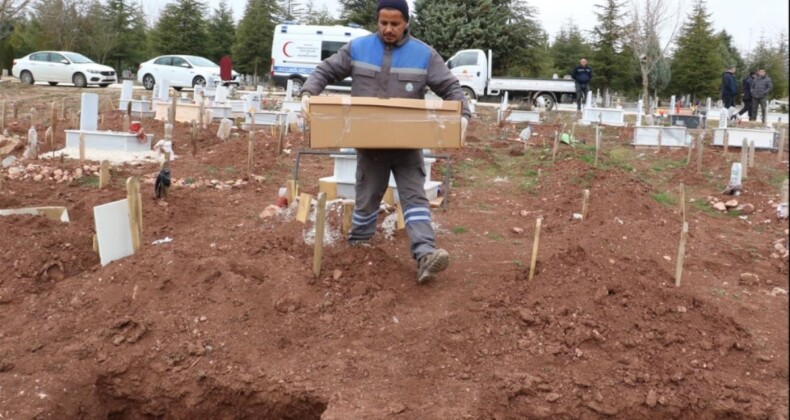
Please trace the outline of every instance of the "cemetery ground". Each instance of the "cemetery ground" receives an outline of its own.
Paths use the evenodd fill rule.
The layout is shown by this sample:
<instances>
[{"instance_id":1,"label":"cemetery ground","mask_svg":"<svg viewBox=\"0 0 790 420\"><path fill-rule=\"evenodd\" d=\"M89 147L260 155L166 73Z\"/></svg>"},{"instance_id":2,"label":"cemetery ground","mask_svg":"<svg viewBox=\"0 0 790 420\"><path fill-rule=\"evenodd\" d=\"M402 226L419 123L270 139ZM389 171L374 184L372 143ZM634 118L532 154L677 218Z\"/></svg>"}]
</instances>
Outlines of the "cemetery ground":
<instances>
[{"instance_id":1,"label":"cemetery ground","mask_svg":"<svg viewBox=\"0 0 790 420\"><path fill-rule=\"evenodd\" d=\"M787 222L775 219L781 184L787 175L787 152L758 151L738 202L755 206L753 211L716 211L711 203L728 184L730 163L719 148L706 145L699 170L695 151L689 165L686 149L633 149L631 128L602 127L602 144L596 168L592 127L575 126L575 136L587 144L561 145L552 163L555 130L571 131L572 113L549 113L526 146L516 141L521 127L496 124L493 108L479 107L464 150L450 151L452 184L447 207L433 209L439 244L450 252L453 264L432 283L418 286L405 231L379 231L371 247L349 247L340 239L338 206L328 209L328 235L320 277L313 275L312 223L294 221L292 208L273 215L262 215L292 174L295 152L304 147L301 134L286 135L287 154L277 156L277 141L268 130L256 132L252 176L247 173L247 133L220 143L216 123L198 133L197 154L193 157L188 124L175 123L173 185L166 200L155 200L152 182L159 168L157 163L114 165L110 186L98 189L98 163L56 158L21 162L28 176L11 178L4 168L0 209L52 205L68 207L69 224L32 216L0 216L0 419L54 418L496 418L788 418L788 293ZM102 267L93 246L93 207L126 197L125 180L132 175L143 179L143 246L134 255ZM18 119L6 118L10 133L26 137L31 106L39 109L39 139L43 138L53 97L67 97L70 113L79 110L79 89L16 85L0 87L4 99L20 102ZM302 159L299 174L300 191L317 194L318 178L332 174L331 158L308 156ZM678 185L684 182L689 230L681 286L674 286L682 221ZM101 90L105 127L121 131L123 115L117 108L118 91ZM537 219L542 219L535 276L528 279ZM68 114L55 131L55 149L64 146L64 129L75 127ZM59 182L50 179L56 169L74 174L79 167L85 175ZM144 120L145 131L163 138L163 122ZM584 189L590 190L588 218L578 221ZM441 161L433 166L435 180L447 176ZM730 148L730 161L739 160L739 149ZM152 245L167 236L172 242Z\"/></svg>"}]
</instances>

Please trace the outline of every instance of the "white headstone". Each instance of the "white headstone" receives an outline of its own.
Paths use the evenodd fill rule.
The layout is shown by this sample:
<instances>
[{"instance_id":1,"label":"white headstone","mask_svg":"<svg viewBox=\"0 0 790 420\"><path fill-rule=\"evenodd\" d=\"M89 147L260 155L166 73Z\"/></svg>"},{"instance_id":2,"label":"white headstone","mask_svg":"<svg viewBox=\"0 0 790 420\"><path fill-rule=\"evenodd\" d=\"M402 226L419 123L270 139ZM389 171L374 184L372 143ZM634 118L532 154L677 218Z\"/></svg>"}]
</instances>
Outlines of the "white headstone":
<instances>
[{"instance_id":1,"label":"white headstone","mask_svg":"<svg viewBox=\"0 0 790 420\"><path fill-rule=\"evenodd\" d=\"M597 89L596 92L596 99L595 103L598 105L601 105L603 101L602 100L600 92L600 89Z\"/></svg>"},{"instance_id":2,"label":"white headstone","mask_svg":"<svg viewBox=\"0 0 790 420\"><path fill-rule=\"evenodd\" d=\"M228 87L224 86L218 86L215 92L214 101L219 103L223 103L227 101L229 93L229 91Z\"/></svg>"},{"instance_id":3,"label":"white headstone","mask_svg":"<svg viewBox=\"0 0 790 420\"><path fill-rule=\"evenodd\" d=\"M670 101L670 105L668 115L675 115L676 99L675 95L672 95Z\"/></svg>"},{"instance_id":4,"label":"white headstone","mask_svg":"<svg viewBox=\"0 0 790 420\"><path fill-rule=\"evenodd\" d=\"M2 77L8 77L8 69L3 69L2 72Z\"/></svg>"},{"instance_id":5,"label":"white headstone","mask_svg":"<svg viewBox=\"0 0 790 420\"><path fill-rule=\"evenodd\" d=\"M285 100L288 101L292 101L293 99L293 80L288 78L285 91Z\"/></svg>"},{"instance_id":6,"label":"white headstone","mask_svg":"<svg viewBox=\"0 0 790 420\"><path fill-rule=\"evenodd\" d=\"M120 100L123 101L128 101L133 99L133 83L135 83L131 80L124 80L122 87L121 95Z\"/></svg>"},{"instance_id":7,"label":"white headstone","mask_svg":"<svg viewBox=\"0 0 790 420\"><path fill-rule=\"evenodd\" d=\"M250 111L250 109L256 111L260 111L261 109L262 94L257 92L247 94L246 98L245 107L245 113Z\"/></svg>"},{"instance_id":8,"label":"white headstone","mask_svg":"<svg viewBox=\"0 0 790 420\"><path fill-rule=\"evenodd\" d=\"M588 93L585 102L585 107L588 108L592 108L592 95Z\"/></svg>"},{"instance_id":9,"label":"white headstone","mask_svg":"<svg viewBox=\"0 0 790 420\"><path fill-rule=\"evenodd\" d=\"M710 115L710 111L712 106L712 101L710 97L707 98L706 106L706 110L708 113L708 115Z\"/></svg>"},{"instance_id":10,"label":"white headstone","mask_svg":"<svg viewBox=\"0 0 790 420\"><path fill-rule=\"evenodd\" d=\"M99 246L100 262L103 267L113 261L132 255L134 252L132 241L131 230L129 222L129 208L127 199L121 200L98 206L93 208L96 228L97 241Z\"/></svg>"},{"instance_id":11,"label":"white headstone","mask_svg":"<svg viewBox=\"0 0 790 420\"><path fill-rule=\"evenodd\" d=\"M98 128L98 121L99 99L98 94L88 93L82 93L81 101L80 122L80 131L96 131Z\"/></svg>"},{"instance_id":12,"label":"white headstone","mask_svg":"<svg viewBox=\"0 0 790 420\"><path fill-rule=\"evenodd\" d=\"M641 126L641 121L643 113L643 101L640 99L637 104L636 121L636 126Z\"/></svg>"},{"instance_id":13,"label":"white headstone","mask_svg":"<svg viewBox=\"0 0 790 420\"><path fill-rule=\"evenodd\" d=\"M262 95L263 91L263 86L260 86L260 85L256 87L256 93L261 93Z\"/></svg>"},{"instance_id":14,"label":"white headstone","mask_svg":"<svg viewBox=\"0 0 790 420\"><path fill-rule=\"evenodd\" d=\"M169 97L169 93L170 85L169 80L165 79L164 79L157 85L159 85L159 89L158 93L157 98L162 101L168 101Z\"/></svg>"},{"instance_id":15,"label":"white headstone","mask_svg":"<svg viewBox=\"0 0 790 420\"><path fill-rule=\"evenodd\" d=\"M729 113L727 109L726 108L722 108L720 112L719 121L719 128L727 128L728 118Z\"/></svg>"},{"instance_id":16,"label":"white headstone","mask_svg":"<svg viewBox=\"0 0 790 420\"><path fill-rule=\"evenodd\" d=\"M734 162L731 169L731 176L729 184L730 187L740 186L742 182L742 170L740 162Z\"/></svg>"}]
</instances>

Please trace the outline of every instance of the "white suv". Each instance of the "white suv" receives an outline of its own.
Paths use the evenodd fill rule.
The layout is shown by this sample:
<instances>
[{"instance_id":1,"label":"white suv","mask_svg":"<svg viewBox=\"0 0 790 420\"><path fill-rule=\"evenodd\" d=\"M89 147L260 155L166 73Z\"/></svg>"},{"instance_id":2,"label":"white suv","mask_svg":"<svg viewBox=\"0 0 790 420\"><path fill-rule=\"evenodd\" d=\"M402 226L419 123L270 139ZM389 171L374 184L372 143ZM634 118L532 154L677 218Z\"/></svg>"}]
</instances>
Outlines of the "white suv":
<instances>
[{"instance_id":1,"label":"white suv","mask_svg":"<svg viewBox=\"0 0 790 420\"><path fill-rule=\"evenodd\" d=\"M220 67L213 62L203 57L184 55L167 55L154 58L139 65L137 76L138 80L148 90L152 90L157 81L165 79L169 81L169 85L177 89L185 87L193 87L198 84L205 85L209 78L213 78L220 82ZM226 84L239 86L238 72L232 71L232 79Z\"/></svg>"},{"instance_id":2,"label":"white suv","mask_svg":"<svg viewBox=\"0 0 790 420\"><path fill-rule=\"evenodd\" d=\"M114 68L92 62L92 60L80 54L66 51L40 51L28 55L22 58L13 61L12 74L26 84L32 84L36 82L48 82L52 87L60 83L72 83L78 87L85 87L89 85L98 85L105 88L118 80Z\"/></svg>"}]
</instances>

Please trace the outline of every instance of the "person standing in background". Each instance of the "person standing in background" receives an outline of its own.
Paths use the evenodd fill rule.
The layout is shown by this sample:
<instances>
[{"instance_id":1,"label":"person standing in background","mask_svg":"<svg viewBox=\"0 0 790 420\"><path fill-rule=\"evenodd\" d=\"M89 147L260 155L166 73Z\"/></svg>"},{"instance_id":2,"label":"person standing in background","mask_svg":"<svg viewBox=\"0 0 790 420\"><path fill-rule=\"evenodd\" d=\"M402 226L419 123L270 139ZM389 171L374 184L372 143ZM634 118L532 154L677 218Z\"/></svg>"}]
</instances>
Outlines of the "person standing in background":
<instances>
[{"instance_id":1,"label":"person standing in background","mask_svg":"<svg viewBox=\"0 0 790 420\"><path fill-rule=\"evenodd\" d=\"M581 111L581 105L583 98L589 94L589 86L592 76L592 69L589 67L586 59L582 58L579 65L574 68L571 74L572 79L575 81L576 91L577 111Z\"/></svg>"}]
</instances>

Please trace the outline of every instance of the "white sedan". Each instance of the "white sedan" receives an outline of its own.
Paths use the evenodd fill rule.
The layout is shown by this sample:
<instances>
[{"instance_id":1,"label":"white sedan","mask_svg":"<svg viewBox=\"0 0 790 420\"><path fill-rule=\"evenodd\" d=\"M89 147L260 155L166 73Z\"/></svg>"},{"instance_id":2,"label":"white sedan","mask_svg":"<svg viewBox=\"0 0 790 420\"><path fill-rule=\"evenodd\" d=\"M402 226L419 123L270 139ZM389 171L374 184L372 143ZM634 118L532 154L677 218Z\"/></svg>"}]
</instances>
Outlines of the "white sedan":
<instances>
[{"instance_id":1,"label":"white sedan","mask_svg":"<svg viewBox=\"0 0 790 420\"><path fill-rule=\"evenodd\" d=\"M206 85L208 81L212 79L220 82L220 67L213 62L203 57L186 55L167 55L154 58L139 65L137 73L138 81L148 90L152 90L157 81L168 80L169 85L177 89L199 85ZM231 71L231 81L225 83L239 86L238 72Z\"/></svg>"},{"instance_id":2,"label":"white sedan","mask_svg":"<svg viewBox=\"0 0 790 420\"><path fill-rule=\"evenodd\" d=\"M13 61L12 74L26 84L32 84L36 82L48 82L52 87L60 83L72 83L78 87L85 87L89 85L97 85L101 87L105 87L117 82L117 76L115 70L111 67L95 63L90 59L80 54L66 51L40 51L28 55L22 58Z\"/></svg>"}]
</instances>

